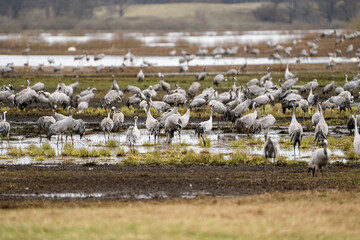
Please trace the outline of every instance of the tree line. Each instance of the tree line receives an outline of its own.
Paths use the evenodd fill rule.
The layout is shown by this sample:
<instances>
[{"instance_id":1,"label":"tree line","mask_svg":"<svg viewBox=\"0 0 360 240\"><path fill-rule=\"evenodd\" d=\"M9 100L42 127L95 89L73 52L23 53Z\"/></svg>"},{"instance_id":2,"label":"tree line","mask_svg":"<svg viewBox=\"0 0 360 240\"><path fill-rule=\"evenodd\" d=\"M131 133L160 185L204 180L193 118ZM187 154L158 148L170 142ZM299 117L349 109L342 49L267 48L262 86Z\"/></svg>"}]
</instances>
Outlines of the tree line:
<instances>
[{"instance_id":1,"label":"tree line","mask_svg":"<svg viewBox=\"0 0 360 240\"><path fill-rule=\"evenodd\" d=\"M253 11L253 13L256 17L265 21L277 22L287 22L291 24L297 19L305 20L308 22L318 22L321 18L325 18L330 24L335 19L343 21L348 21L356 16L358 12L360 5L360 0L271 0L270 2L262 4L261 6Z\"/></svg>"},{"instance_id":2,"label":"tree line","mask_svg":"<svg viewBox=\"0 0 360 240\"><path fill-rule=\"evenodd\" d=\"M132 4L150 4L159 3L182 2L201 2L224 3L258 2L262 2L261 6L254 10L253 13L256 17L264 21L278 22L287 22L291 25L295 19L301 19L310 22L316 22L321 18L325 18L330 23L335 19L347 21L356 16L358 13L360 2L359 0L0 0L0 15L6 16L12 19L17 19L21 16L21 12L33 9L44 9L47 18L53 18L66 16L79 19L85 19L93 17L94 8L100 6L110 6L114 5L118 6L119 14L121 18L125 13L125 9Z\"/></svg>"}]
</instances>

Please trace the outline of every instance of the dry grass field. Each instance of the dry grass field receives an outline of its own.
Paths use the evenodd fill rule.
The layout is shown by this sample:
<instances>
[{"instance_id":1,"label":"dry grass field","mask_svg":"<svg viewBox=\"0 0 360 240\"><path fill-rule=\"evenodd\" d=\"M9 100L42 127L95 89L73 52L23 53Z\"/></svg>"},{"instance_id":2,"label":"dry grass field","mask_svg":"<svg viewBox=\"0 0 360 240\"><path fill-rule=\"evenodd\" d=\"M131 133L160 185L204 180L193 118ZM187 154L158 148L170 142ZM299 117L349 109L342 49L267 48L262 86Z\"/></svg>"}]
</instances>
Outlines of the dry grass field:
<instances>
[{"instance_id":1,"label":"dry grass field","mask_svg":"<svg viewBox=\"0 0 360 240\"><path fill-rule=\"evenodd\" d=\"M359 202L360 198L358 192L341 192L337 191L319 192L303 191L305 192L276 193L251 196L227 198L202 197L192 200L141 201L135 202L77 202L46 204L40 208L36 207L17 209L0 210L0 238L4 240L11 239L132 239L358 239L360 232L360 213Z\"/></svg>"}]
</instances>

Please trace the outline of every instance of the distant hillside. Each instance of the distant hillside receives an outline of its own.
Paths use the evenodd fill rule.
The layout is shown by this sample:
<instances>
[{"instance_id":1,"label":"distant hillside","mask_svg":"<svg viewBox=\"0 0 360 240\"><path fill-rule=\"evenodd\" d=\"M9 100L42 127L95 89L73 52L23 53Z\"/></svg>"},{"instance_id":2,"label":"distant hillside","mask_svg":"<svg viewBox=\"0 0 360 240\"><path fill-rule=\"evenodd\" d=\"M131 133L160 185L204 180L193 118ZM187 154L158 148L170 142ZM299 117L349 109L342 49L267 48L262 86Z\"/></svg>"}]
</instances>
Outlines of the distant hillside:
<instances>
[{"instance_id":1,"label":"distant hillside","mask_svg":"<svg viewBox=\"0 0 360 240\"><path fill-rule=\"evenodd\" d=\"M83 16L71 14L59 14L50 18L46 8L24 9L19 13L19 17L15 19L11 19L3 15L0 19L0 31L5 32L22 31L28 29L63 30L103 30L107 31L116 30L147 31L163 30L166 31L179 31L183 30L194 31L221 30L249 30L272 29L295 29L318 28L343 28L347 26L348 19L334 18L330 23L324 14L321 14L317 6L313 4L306 9L301 8L301 12L295 12L290 24L288 20L288 6L286 2L276 5L276 12L271 12L275 6L268 2L252 2L248 3L225 4L211 3L175 3L153 4L126 4L121 12L121 5L104 5L91 8L91 12ZM120 12L124 15L120 18Z\"/></svg>"}]
</instances>

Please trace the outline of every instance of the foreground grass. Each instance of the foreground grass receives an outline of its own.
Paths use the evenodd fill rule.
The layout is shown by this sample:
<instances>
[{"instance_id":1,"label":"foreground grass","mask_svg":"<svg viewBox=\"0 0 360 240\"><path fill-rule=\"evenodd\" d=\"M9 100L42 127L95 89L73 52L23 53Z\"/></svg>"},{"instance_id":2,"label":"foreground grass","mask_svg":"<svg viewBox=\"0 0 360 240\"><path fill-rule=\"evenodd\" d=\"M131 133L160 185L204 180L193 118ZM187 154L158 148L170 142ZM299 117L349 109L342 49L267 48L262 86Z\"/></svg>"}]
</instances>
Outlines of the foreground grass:
<instances>
[{"instance_id":1,"label":"foreground grass","mask_svg":"<svg viewBox=\"0 0 360 240\"><path fill-rule=\"evenodd\" d=\"M4 240L11 239L115 239L119 236L123 239L358 239L360 232L360 208L358 204L360 197L359 193L330 190L324 192L312 191L264 194L254 196L225 198L202 197L192 200L175 200L135 202L128 203L110 202L101 203L97 202L45 203L45 208L35 208L0 210L0 238Z\"/></svg>"}]
</instances>

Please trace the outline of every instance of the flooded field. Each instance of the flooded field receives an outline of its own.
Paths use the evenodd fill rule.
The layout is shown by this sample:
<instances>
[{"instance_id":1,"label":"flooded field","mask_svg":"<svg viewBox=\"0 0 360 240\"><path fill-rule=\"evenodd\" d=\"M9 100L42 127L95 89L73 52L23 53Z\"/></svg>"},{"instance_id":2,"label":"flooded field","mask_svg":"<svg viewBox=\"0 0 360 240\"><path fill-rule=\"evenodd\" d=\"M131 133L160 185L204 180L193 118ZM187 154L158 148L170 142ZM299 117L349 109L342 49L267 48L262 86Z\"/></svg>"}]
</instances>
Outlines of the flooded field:
<instances>
[{"instance_id":1,"label":"flooded field","mask_svg":"<svg viewBox=\"0 0 360 240\"><path fill-rule=\"evenodd\" d=\"M47 62L48 58L54 59L55 62L60 63L64 66L78 66L87 67L104 65L108 67L113 65L120 66L123 62L123 56L106 56L100 61L95 62L92 57L89 61L74 62L74 56L68 55L32 55L28 56L18 55L0 55L0 65L5 65L9 63L14 63L14 66L22 66L26 63L28 63L32 66L36 66L42 64L50 66ZM192 60L189 64L189 66L212 66L235 65L243 65L246 61L248 65L269 65L283 63L295 64L298 58L294 57L290 58L284 58L280 61L262 57L256 58L232 57L227 57L219 59L215 59L209 55L205 57L199 57ZM150 63L157 67L175 67L179 66L179 61L180 57L152 56L137 56L133 62L128 66L138 67L143 64L144 60ZM299 62L301 63L306 64L329 63L329 58L327 57L312 57ZM333 60L337 63L356 63L358 60L354 58L339 57Z\"/></svg>"},{"instance_id":2,"label":"flooded field","mask_svg":"<svg viewBox=\"0 0 360 240\"><path fill-rule=\"evenodd\" d=\"M85 148L89 151L94 149L98 150L106 148L109 152L110 156L99 157L93 158L69 157L62 154L65 144L65 137L62 137L58 144L57 137L53 137L49 142L44 135L41 144L38 137L33 137L27 138L23 136L12 136L10 143L5 141L1 146L0 151L2 157L0 164L22 165L33 164L62 164L71 158L71 163L76 164L82 164L90 162L98 164L120 164L128 156L122 157L117 156L117 151L119 148L131 155L129 148L126 143L126 139L125 132L115 133L111 133L111 139L117 146L107 147L103 133L87 133L80 141L79 136L74 136L73 141L73 145L75 149ZM222 154L225 160L229 160L232 154L235 154L240 151L250 155L263 155L264 134L253 134L249 136L245 134L229 133L219 132L215 129L212 133L207 135L207 138L211 147L204 148L199 140L195 135L193 130L185 130L181 131L181 137L176 133L171 145L169 144L166 135L161 136L160 140L155 147L153 143L153 137L149 140L148 131L140 128L141 138L137 140L135 148L141 154L150 153L156 151L164 151L169 150L178 151L191 150L198 154L205 150L212 154ZM280 155L289 160L308 161L312 152L316 148L315 144L311 146L305 146L301 151L301 156L299 157L297 148L295 158L286 127L276 127L270 131L269 135L275 142L281 142L280 146ZM43 158L26 156L12 157L10 152L12 147L25 150L31 146L41 147L45 143L50 143L51 148L55 151L55 157ZM332 147L332 155L331 162L335 161L346 162L344 153L341 147ZM335 139L349 134L345 126L330 127L330 130L335 133L331 136ZM313 132L309 132L305 134L309 140L313 138ZM237 142L239 139L244 141L239 147ZM66 142L71 143L70 136Z\"/></svg>"},{"instance_id":3,"label":"flooded field","mask_svg":"<svg viewBox=\"0 0 360 240\"><path fill-rule=\"evenodd\" d=\"M30 43L40 41L50 44L71 42L74 43L81 43L100 40L109 41L113 41L118 39L121 37L139 40L149 47L174 47L177 41L184 41L190 44L198 44L207 47L213 47L222 44L255 44L269 41L273 44L300 38L308 34L321 33L327 31L319 29L321 30L305 30L283 31L230 31L218 32L214 31L200 32L175 32L159 33L155 32L151 33L126 33L122 34L110 33L86 33L82 35L68 35L65 33L59 33L55 34L49 33L42 33L38 35L8 34L0 34L0 41L7 41L11 40L16 41L22 41L26 38Z\"/></svg>"}]
</instances>

